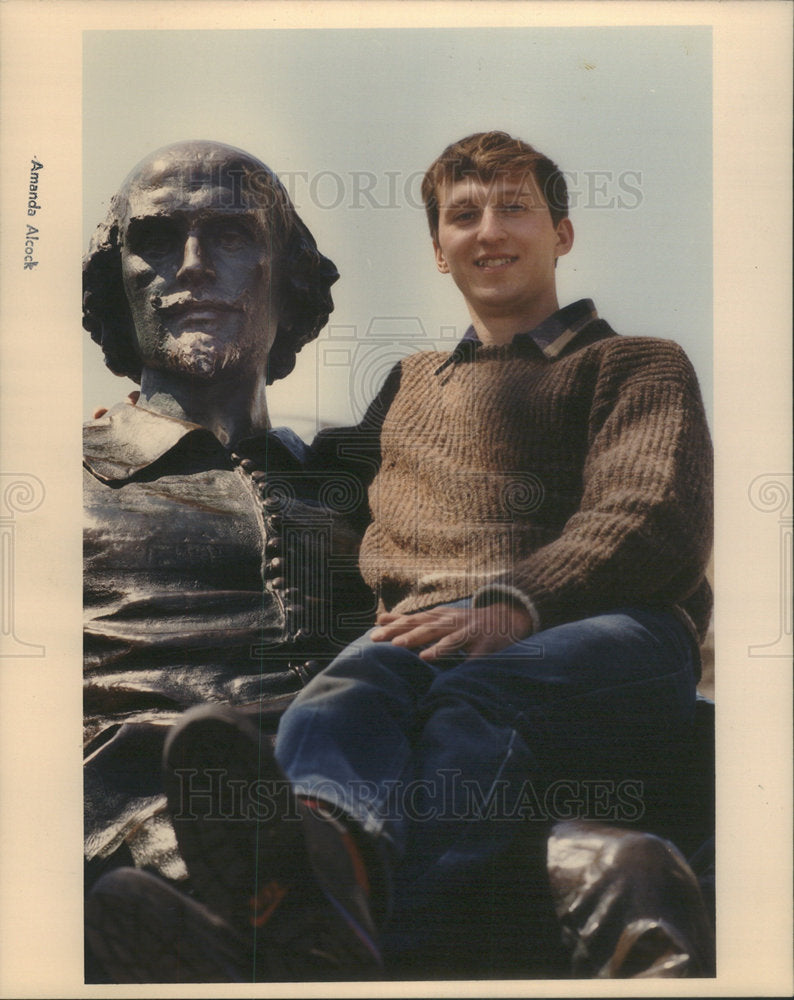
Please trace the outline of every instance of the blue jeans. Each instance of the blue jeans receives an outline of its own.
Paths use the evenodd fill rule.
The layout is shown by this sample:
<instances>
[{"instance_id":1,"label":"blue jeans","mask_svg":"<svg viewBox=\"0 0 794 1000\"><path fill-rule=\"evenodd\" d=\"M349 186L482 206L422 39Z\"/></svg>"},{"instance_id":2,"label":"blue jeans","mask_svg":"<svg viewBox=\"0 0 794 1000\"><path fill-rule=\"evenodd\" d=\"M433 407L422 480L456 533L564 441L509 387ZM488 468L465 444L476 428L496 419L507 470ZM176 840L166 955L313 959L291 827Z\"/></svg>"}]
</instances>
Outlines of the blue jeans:
<instances>
[{"instance_id":1,"label":"blue jeans","mask_svg":"<svg viewBox=\"0 0 794 1000\"><path fill-rule=\"evenodd\" d=\"M393 881L393 913L404 934L425 915L431 924L455 904L455 887L471 881L524 829L543 829L556 820L589 817L604 821L640 819L646 782L666 766L666 759L694 716L696 651L689 632L673 614L660 609L624 608L542 631L495 654L438 665L423 662L414 651L364 637L351 645L301 692L281 719L276 746L277 759L298 794L314 796L334 806L389 849Z\"/></svg>"}]
</instances>

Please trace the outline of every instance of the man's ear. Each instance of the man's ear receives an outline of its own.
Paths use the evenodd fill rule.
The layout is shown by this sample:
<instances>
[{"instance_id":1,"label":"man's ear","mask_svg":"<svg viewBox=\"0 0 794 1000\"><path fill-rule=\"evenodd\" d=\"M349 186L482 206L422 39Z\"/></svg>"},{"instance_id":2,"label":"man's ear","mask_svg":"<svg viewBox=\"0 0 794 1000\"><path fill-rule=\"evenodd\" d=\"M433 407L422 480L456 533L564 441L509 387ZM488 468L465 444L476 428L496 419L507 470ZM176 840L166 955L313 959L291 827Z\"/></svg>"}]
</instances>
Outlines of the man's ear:
<instances>
[{"instance_id":1,"label":"man's ear","mask_svg":"<svg viewBox=\"0 0 794 1000\"><path fill-rule=\"evenodd\" d=\"M555 248L555 256L558 257L569 253L573 245L574 239L574 231L570 219L566 217L559 222L556 229L557 239L557 244Z\"/></svg>"},{"instance_id":2,"label":"man's ear","mask_svg":"<svg viewBox=\"0 0 794 1000\"><path fill-rule=\"evenodd\" d=\"M449 273L449 267L437 239L433 238L433 246L435 258L438 270L442 273Z\"/></svg>"}]
</instances>

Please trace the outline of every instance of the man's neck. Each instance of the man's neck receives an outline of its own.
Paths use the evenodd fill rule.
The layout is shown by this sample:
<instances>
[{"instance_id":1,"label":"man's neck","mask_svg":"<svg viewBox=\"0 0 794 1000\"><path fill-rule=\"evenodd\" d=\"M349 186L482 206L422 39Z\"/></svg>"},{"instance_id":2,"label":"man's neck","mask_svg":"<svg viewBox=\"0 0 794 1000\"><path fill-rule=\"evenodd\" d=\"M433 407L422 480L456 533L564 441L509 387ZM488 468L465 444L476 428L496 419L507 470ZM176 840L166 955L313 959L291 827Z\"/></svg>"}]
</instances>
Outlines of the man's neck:
<instances>
[{"instance_id":1,"label":"man's neck","mask_svg":"<svg viewBox=\"0 0 794 1000\"><path fill-rule=\"evenodd\" d=\"M178 378L168 373L146 368L142 372L140 404L151 410L205 427L213 433L224 447L230 448L240 439L265 432L270 426L266 402L266 380L264 375L247 382L222 380L204 385L193 379Z\"/></svg>"},{"instance_id":2,"label":"man's neck","mask_svg":"<svg viewBox=\"0 0 794 1000\"><path fill-rule=\"evenodd\" d=\"M481 342L486 345L502 345L511 343L516 334L531 331L560 308L555 294L518 313L513 312L502 314L497 311L479 310L467 303L473 326Z\"/></svg>"}]
</instances>

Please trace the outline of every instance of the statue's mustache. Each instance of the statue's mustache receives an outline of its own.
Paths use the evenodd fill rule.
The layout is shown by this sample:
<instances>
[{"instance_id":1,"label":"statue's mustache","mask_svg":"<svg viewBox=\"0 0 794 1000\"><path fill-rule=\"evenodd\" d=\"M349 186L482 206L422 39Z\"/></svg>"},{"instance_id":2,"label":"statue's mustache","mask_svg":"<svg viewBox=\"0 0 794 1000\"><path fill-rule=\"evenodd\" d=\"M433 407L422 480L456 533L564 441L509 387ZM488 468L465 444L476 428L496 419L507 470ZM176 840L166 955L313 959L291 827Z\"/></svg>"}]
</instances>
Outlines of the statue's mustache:
<instances>
[{"instance_id":1,"label":"statue's mustache","mask_svg":"<svg viewBox=\"0 0 794 1000\"><path fill-rule=\"evenodd\" d=\"M246 306L246 295L230 301L214 298L196 296L192 294L179 293L169 296L153 295L150 300L151 305L157 312L168 316L177 315L195 310L210 309L220 311L244 311Z\"/></svg>"}]
</instances>

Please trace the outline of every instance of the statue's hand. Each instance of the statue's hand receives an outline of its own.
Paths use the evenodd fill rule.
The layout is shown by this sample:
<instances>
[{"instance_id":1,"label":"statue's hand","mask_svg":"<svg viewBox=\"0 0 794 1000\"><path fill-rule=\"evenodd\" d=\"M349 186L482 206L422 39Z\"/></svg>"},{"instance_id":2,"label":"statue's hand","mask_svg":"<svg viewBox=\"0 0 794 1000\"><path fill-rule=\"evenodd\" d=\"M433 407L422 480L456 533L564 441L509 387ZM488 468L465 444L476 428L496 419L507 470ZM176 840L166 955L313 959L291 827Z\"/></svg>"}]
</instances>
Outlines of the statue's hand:
<instances>
[{"instance_id":1,"label":"statue's hand","mask_svg":"<svg viewBox=\"0 0 794 1000\"><path fill-rule=\"evenodd\" d=\"M140 397L140 390L132 390L126 398L126 402L130 405L135 405ZM108 407L98 407L93 413L93 419L98 419L108 412Z\"/></svg>"}]
</instances>

